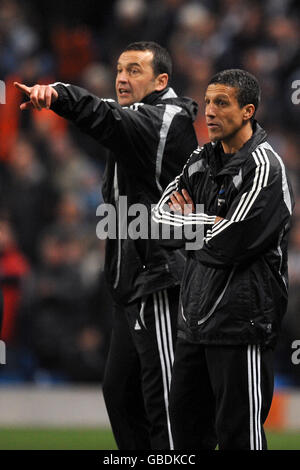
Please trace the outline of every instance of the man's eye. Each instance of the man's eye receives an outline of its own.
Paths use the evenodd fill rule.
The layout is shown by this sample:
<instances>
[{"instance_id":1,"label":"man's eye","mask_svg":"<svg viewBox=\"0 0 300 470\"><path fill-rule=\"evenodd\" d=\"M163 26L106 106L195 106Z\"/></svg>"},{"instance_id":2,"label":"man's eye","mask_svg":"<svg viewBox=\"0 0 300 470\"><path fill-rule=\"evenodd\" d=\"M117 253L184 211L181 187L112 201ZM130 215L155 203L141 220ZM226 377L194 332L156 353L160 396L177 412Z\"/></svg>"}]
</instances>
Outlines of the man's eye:
<instances>
[{"instance_id":1,"label":"man's eye","mask_svg":"<svg viewBox=\"0 0 300 470\"><path fill-rule=\"evenodd\" d=\"M137 69L133 69L129 72L133 75L134 75L138 73L139 71Z\"/></svg>"}]
</instances>

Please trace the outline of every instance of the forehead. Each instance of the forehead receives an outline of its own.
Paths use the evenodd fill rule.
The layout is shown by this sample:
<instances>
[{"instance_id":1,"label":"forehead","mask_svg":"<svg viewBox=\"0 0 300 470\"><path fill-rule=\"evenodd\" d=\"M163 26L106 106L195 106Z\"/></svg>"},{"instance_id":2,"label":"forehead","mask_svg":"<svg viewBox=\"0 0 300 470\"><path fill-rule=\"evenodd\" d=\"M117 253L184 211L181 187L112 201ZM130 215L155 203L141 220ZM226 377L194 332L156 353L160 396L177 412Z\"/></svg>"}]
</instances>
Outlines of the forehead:
<instances>
[{"instance_id":1,"label":"forehead","mask_svg":"<svg viewBox=\"0 0 300 470\"><path fill-rule=\"evenodd\" d=\"M230 100L228 101L237 101L237 88L233 87L223 84L215 83L217 84L210 84L207 88L206 93L206 97L208 97L211 99L215 98L215 97L219 96L228 97L226 98Z\"/></svg>"},{"instance_id":2,"label":"forehead","mask_svg":"<svg viewBox=\"0 0 300 470\"><path fill-rule=\"evenodd\" d=\"M129 65L130 64L138 64L142 67L146 67L148 66L152 67L153 55L152 51L147 50L145 51L133 51L129 50L131 51L126 51L121 54L118 60L118 64L125 66Z\"/></svg>"}]
</instances>

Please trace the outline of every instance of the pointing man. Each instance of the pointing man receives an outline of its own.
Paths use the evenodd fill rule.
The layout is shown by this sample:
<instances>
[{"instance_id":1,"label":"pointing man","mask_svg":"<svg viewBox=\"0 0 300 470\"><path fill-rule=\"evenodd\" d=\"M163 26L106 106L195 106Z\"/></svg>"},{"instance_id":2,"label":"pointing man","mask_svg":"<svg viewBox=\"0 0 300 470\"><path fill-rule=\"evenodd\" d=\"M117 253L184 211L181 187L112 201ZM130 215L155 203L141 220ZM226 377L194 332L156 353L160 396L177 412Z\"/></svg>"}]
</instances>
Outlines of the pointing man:
<instances>
[{"instance_id":1,"label":"pointing man","mask_svg":"<svg viewBox=\"0 0 300 470\"><path fill-rule=\"evenodd\" d=\"M139 202L148 206L157 201L165 187L181 169L187 157L197 146L193 123L198 106L188 98L180 98L168 84L171 74L171 60L167 51L156 43L141 42L129 45L118 58L115 87L118 101L101 99L76 86L57 83L52 85L28 87L22 84L15 85L31 99L21 105L21 110L48 108L68 119L111 151L106 168L103 192L105 202L114 205L118 218L117 224L118 238L107 240L105 271L114 302L114 323L103 388L106 405L117 444L120 449L171 449L173 444L169 420L168 401L175 342L179 287L184 261L181 253L163 250L155 240L124 240L120 237L122 217L120 210L120 196L127 196L128 206Z\"/></svg>"}]
</instances>

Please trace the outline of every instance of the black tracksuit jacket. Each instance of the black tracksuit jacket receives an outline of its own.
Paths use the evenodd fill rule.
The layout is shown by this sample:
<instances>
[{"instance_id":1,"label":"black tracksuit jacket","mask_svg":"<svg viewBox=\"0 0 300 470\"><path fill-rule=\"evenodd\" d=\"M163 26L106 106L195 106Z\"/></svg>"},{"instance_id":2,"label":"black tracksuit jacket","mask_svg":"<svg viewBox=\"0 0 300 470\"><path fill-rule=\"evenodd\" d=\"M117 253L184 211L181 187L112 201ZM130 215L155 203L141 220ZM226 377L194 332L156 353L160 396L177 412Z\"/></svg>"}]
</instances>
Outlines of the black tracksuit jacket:
<instances>
[{"instance_id":1,"label":"black tracksuit jacket","mask_svg":"<svg viewBox=\"0 0 300 470\"><path fill-rule=\"evenodd\" d=\"M102 190L105 203L111 203L116 209L118 219L116 232L120 233L120 221L124 214L120 213L120 196L127 196L127 205L142 203L149 207L157 202L167 184L180 172L190 154L198 146L193 124L197 111L197 104L189 98L178 97L171 87L159 92L154 92L144 98L143 102L122 108L116 101L101 99L76 86L57 83L52 85L58 93L58 99L50 108L61 116L68 119L111 151L107 161ZM185 259L179 251L170 252L159 246L157 240L131 239L122 239L118 235L116 239L107 238L105 266L106 277L114 300L124 305L144 295L179 284L182 276Z\"/></svg>"},{"instance_id":2,"label":"black tracksuit jacket","mask_svg":"<svg viewBox=\"0 0 300 470\"><path fill-rule=\"evenodd\" d=\"M293 206L293 196L283 162L267 141L265 132L255 121L253 125L254 132L250 140L222 166L221 145L209 143L193 152L183 171L168 187L154 210L154 219L158 222L174 225L191 223L192 218L195 224L204 225L204 243L201 249L187 251L187 259L181 289L181 311L179 315L179 336L191 341L206 344L248 344L275 345L278 335L282 318L286 310L288 293L287 250L287 239ZM172 191L186 188L194 203L204 205L204 212L182 216L169 211L166 204ZM215 224L215 215L225 219Z\"/></svg>"}]
</instances>

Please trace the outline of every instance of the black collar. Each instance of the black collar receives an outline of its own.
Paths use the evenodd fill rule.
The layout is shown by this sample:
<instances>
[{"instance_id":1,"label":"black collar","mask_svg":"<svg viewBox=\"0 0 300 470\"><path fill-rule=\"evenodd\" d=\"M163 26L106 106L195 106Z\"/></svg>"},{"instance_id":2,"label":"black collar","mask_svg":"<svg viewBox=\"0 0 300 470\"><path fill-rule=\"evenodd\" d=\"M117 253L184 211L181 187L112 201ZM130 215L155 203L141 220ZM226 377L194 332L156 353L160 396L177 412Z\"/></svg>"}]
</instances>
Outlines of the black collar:
<instances>
[{"instance_id":1,"label":"black collar","mask_svg":"<svg viewBox=\"0 0 300 470\"><path fill-rule=\"evenodd\" d=\"M155 91L144 97L141 101L143 103L151 105L158 101L159 99L163 97L163 95L167 93L170 89L170 87L168 87L160 91Z\"/></svg>"},{"instance_id":2,"label":"black collar","mask_svg":"<svg viewBox=\"0 0 300 470\"><path fill-rule=\"evenodd\" d=\"M238 173L242 164L246 158L250 155L257 146L266 140L267 135L263 128L254 120L252 125L253 133L251 137L238 151L235 155L228 159L228 161L224 167L220 168L219 159L219 153L221 149L221 142L204 144L208 153L209 162L212 169L213 176L219 176L227 174L233 175Z\"/></svg>"}]
</instances>

